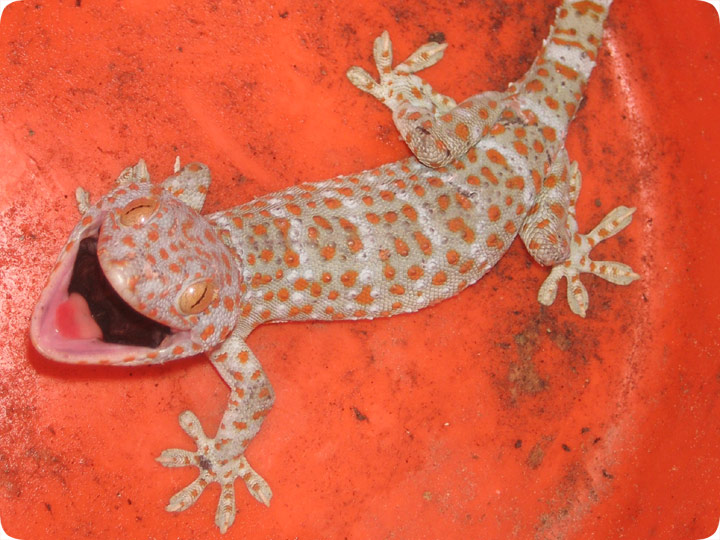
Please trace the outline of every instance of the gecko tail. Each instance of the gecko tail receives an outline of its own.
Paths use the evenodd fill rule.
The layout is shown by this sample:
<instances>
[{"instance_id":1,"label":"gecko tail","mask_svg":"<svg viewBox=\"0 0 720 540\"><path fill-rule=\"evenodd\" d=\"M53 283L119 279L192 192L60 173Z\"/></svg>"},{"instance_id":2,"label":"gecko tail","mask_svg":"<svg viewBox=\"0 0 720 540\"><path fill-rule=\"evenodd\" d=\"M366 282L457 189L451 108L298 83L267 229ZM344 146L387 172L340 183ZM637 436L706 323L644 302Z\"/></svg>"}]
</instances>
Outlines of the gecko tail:
<instances>
[{"instance_id":1,"label":"gecko tail","mask_svg":"<svg viewBox=\"0 0 720 540\"><path fill-rule=\"evenodd\" d=\"M595 65L602 39L603 27L613 0L563 0L557 9L554 22L539 54L528 72L519 80L510 84L509 90L514 94L519 106L527 116L554 130L558 141L563 142L568 127L580 105L588 79Z\"/></svg>"}]
</instances>

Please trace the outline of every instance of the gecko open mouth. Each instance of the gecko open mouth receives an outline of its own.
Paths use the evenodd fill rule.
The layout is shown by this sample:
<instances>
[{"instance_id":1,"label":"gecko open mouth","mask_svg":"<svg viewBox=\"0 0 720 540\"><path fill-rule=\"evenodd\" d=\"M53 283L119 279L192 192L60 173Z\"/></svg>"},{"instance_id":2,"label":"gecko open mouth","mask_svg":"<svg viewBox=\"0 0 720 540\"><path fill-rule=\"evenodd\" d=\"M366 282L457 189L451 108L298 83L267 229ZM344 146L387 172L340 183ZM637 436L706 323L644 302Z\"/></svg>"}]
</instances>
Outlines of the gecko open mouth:
<instances>
[{"instance_id":1,"label":"gecko open mouth","mask_svg":"<svg viewBox=\"0 0 720 540\"><path fill-rule=\"evenodd\" d=\"M98 217L86 228L79 241L70 247L61 259L48 284L42 294L32 318L30 336L36 348L49 357L61 362L80 363L141 364L149 353L171 347L188 338L188 332L172 328L145 316L134 309L117 293L104 274L97 255L98 239L103 215Z\"/></svg>"},{"instance_id":2,"label":"gecko open mouth","mask_svg":"<svg viewBox=\"0 0 720 540\"><path fill-rule=\"evenodd\" d=\"M69 306L84 311L81 299L85 302L92 318L81 324L90 326L87 330L79 328L75 329L76 333L93 332L92 321L100 328L103 342L154 348L158 347L168 335L172 333L170 328L139 313L124 301L111 285L104 274L97 256L97 236L92 236L83 239L80 243L74 264L68 288Z\"/></svg>"}]
</instances>

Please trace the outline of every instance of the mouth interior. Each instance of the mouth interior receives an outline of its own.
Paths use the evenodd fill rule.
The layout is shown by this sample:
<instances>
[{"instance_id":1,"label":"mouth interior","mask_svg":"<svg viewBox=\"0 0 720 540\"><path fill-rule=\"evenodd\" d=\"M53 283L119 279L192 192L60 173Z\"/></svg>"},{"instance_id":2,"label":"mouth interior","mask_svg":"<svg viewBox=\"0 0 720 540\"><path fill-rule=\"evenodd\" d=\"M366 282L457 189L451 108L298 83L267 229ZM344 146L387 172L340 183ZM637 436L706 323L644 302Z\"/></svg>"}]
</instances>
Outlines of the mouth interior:
<instances>
[{"instance_id":1,"label":"mouth interior","mask_svg":"<svg viewBox=\"0 0 720 540\"><path fill-rule=\"evenodd\" d=\"M173 332L170 328L143 315L135 310L123 300L113 288L103 273L97 255L97 236L83 238L79 245L67 293L74 302L78 302L77 294L86 302L92 319L102 333L102 341L108 343L156 348ZM82 316L78 314L72 324L86 324L81 322Z\"/></svg>"}]
</instances>

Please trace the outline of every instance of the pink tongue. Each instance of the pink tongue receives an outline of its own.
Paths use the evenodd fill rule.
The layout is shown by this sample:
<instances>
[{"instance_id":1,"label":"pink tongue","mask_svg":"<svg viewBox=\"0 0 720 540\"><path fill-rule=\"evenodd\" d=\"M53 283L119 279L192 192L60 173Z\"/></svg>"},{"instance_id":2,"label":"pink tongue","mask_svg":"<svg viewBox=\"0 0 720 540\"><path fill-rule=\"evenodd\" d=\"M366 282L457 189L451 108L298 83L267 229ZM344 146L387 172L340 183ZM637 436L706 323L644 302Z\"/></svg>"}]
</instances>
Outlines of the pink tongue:
<instances>
[{"instance_id":1,"label":"pink tongue","mask_svg":"<svg viewBox=\"0 0 720 540\"><path fill-rule=\"evenodd\" d=\"M100 328L92 317L88 304L80 294L76 293L72 293L67 300L61 303L58 307L56 313L56 328L62 337L69 339L96 339L101 340L103 336Z\"/></svg>"}]
</instances>

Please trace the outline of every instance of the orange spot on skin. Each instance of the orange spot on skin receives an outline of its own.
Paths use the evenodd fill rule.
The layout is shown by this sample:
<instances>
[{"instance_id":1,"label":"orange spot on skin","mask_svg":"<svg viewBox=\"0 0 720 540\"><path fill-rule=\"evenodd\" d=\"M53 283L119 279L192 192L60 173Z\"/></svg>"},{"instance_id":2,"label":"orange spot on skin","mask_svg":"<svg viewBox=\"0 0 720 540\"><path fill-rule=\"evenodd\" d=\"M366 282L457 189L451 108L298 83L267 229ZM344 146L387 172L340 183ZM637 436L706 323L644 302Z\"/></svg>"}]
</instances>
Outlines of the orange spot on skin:
<instances>
[{"instance_id":1,"label":"orange spot on skin","mask_svg":"<svg viewBox=\"0 0 720 540\"><path fill-rule=\"evenodd\" d=\"M296 216L301 214L301 208L298 206L294 204L288 204L287 203L286 208L291 214L296 215Z\"/></svg>"},{"instance_id":2,"label":"orange spot on skin","mask_svg":"<svg viewBox=\"0 0 720 540\"><path fill-rule=\"evenodd\" d=\"M367 213L366 216L367 221L375 225L379 223L380 222L380 218L377 214L371 213Z\"/></svg>"},{"instance_id":3,"label":"orange spot on skin","mask_svg":"<svg viewBox=\"0 0 720 540\"><path fill-rule=\"evenodd\" d=\"M575 80L579 77L577 71L558 62L555 62L555 68L556 72L568 79Z\"/></svg>"},{"instance_id":4,"label":"orange spot on skin","mask_svg":"<svg viewBox=\"0 0 720 540\"><path fill-rule=\"evenodd\" d=\"M446 211L449 206L450 202L450 198L446 195L441 195L437 200L438 206L439 206L441 210Z\"/></svg>"},{"instance_id":5,"label":"orange spot on skin","mask_svg":"<svg viewBox=\"0 0 720 540\"><path fill-rule=\"evenodd\" d=\"M370 293L372 289L372 287L368 285L363 287L361 291L355 298L356 302L363 305L367 305L371 304L374 300Z\"/></svg>"},{"instance_id":6,"label":"orange spot on skin","mask_svg":"<svg viewBox=\"0 0 720 540\"><path fill-rule=\"evenodd\" d=\"M394 284L396 285L391 286L389 290L391 294L398 295L402 295L406 292L405 291L404 287L398 284Z\"/></svg>"},{"instance_id":7,"label":"orange spot on skin","mask_svg":"<svg viewBox=\"0 0 720 540\"><path fill-rule=\"evenodd\" d=\"M215 330L215 329L214 325L210 324L206 327L205 327L200 336L202 340L206 340L208 339L214 334Z\"/></svg>"},{"instance_id":8,"label":"orange spot on skin","mask_svg":"<svg viewBox=\"0 0 720 540\"><path fill-rule=\"evenodd\" d=\"M395 248L398 254L404 257L408 255L409 254L409 250L408 245L401 239L396 237L395 242Z\"/></svg>"},{"instance_id":9,"label":"orange spot on skin","mask_svg":"<svg viewBox=\"0 0 720 540\"><path fill-rule=\"evenodd\" d=\"M516 230L516 226L515 225L512 221L507 221L504 227L504 229L509 235L515 234Z\"/></svg>"},{"instance_id":10,"label":"orange spot on skin","mask_svg":"<svg viewBox=\"0 0 720 540\"><path fill-rule=\"evenodd\" d=\"M345 287L350 287L354 285L356 281L358 273L353 270L351 270L344 273L341 277L341 281Z\"/></svg>"},{"instance_id":11,"label":"orange spot on skin","mask_svg":"<svg viewBox=\"0 0 720 540\"><path fill-rule=\"evenodd\" d=\"M448 227L450 231L455 232L461 232L463 240L467 243L472 243L475 238L475 234L473 230L469 227L467 225L462 218L454 218L448 222Z\"/></svg>"},{"instance_id":12,"label":"orange spot on skin","mask_svg":"<svg viewBox=\"0 0 720 540\"><path fill-rule=\"evenodd\" d=\"M497 235L493 233L493 234L489 235L486 242L488 246L494 248L498 249L502 249L504 247L504 243Z\"/></svg>"},{"instance_id":13,"label":"orange spot on skin","mask_svg":"<svg viewBox=\"0 0 720 540\"><path fill-rule=\"evenodd\" d=\"M414 237L420 248L422 252L426 255L432 255L432 245L429 239L420 232L415 232Z\"/></svg>"},{"instance_id":14,"label":"orange spot on skin","mask_svg":"<svg viewBox=\"0 0 720 540\"><path fill-rule=\"evenodd\" d=\"M340 207L341 206L341 202L337 199L333 198L328 198L324 199L324 204L330 209L336 209Z\"/></svg>"},{"instance_id":15,"label":"orange spot on skin","mask_svg":"<svg viewBox=\"0 0 720 540\"><path fill-rule=\"evenodd\" d=\"M417 280L421 278L424 274L424 272L422 268L416 265L412 265L407 271L407 276L412 280Z\"/></svg>"},{"instance_id":16,"label":"orange spot on skin","mask_svg":"<svg viewBox=\"0 0 720 540\"><path fill-rule=\"evenodd\" d=\"M444 271L443 273L442 271L434 275L432 281L433 285L439 286L440 285L444 284L447 280L447 276Z\"/></svg>"},{"instance_id":17,"label":"orange spot on skin","mask_svg":"<svg viewBox=\"0 0 720 540\"><path fill-rule=\"evenodd\" d=\"M498 179L491 170L487 167L483 167L481 170L481 174L491 183L494 185L498 185L499 184L499 180Z\"/></svg>"},{"instance_id":18,"label":"orange spot on skin","mask_svg":"<svg viewBox=\"0 0 720 540\"><path fill-rule=\"evenodd\" d=\"M417 219L417 213L414 208L409 205L405 205L402 209L402 212L410 221L415 222Z\"/></svg>"},{"instance_id":19,"label":"orange spot on skin","mask_svg":"<svg viewBox=\"0 0 720 540\"><path fill-rule=\"evenodd\" d=\"M476 176L472 175L469 175L466 180L468 184L477 186L478 185L480 184L480 179Z\"/></svg>"},{"instance_id":20,"label":"orange spot on skin","mask_svg":"<svg viewBox=\"0 0 720 540\"><path fill-rule=\"evenodd\" d=\"M396 272L394 267L388 264L384 266L384 270L383 272L386 279L391 280L394 278Z\"/></svg>"},{"instance_id":21,"label":"orange spot on skin","mask_svg":"<svg viewBox=\"0 0 720 540\"><path fill-rule=\"evenodd\" d=\"M273 221L274 225L280 230L284 238L285 236L286 238L289 228L289 221L286 219L282 218L278 218Z\"/></svg>"},{"instance_id":22,"label":"orange spot on skin","mask_svg":"<svg viewBox=\"0 0 720 540\"><path fill-rule=\"evenodd\" d=\"M324 217L315 215L313 218L313 221L322 228L328 230L332 230L332 227L330 223Z\"/></svg>"},{"instance_id":23,"label":"orange spot on skin","mask_svg":"<svg viewBox=\"0 0 720 540\"><path fill-rule=\"evenodd\" d=\"M353 253L357 253L363 248L363 244L360 240L359 236L357 234L353 234L348 240L348 246L349 250Z\"/></svg>"},{"instance_id":24,"label":"orange spot on skin","mask_svg":"<svg viewBox=\"0 0 720 540\"><path fill-rule=\"evenodd\" d=\"M525 86L526 90L533 92L539 92L544 90L544 85L541 80L535 79L526 84Z\"/></svg>"},{"instance_id":25,"label":"orange spot on skin","mask_svg":"<svg viewBox=\"0 0 720 540\"><path fill-rule=\"evenodd\" d=\"M456 126L455 130L455 134L464 141L468 139L469 135L469 130L468 126L462 123L461 123Z\"/></svg>"},{"instance_id":26,"label":"orange spot on skin","mask_svg":"<svg viewBox=\"0 0 720 540\"><path fill-rule=\"evenodd\" d=\"M294 283L294 285L293 285L296 290L301 291L307 288L308 284L307 280L303 278L298 278Z\"/></svg>"},{"instance_id":27,"label":"orange spot on skin","mask_svg":"<svg viewBox=\"0 0 720 540\"><path fill-rule=\"evenodd\" d=\"M459 261L459 255L457 251L453 250L449 250L446 254L446 258L447 262L451 265L456 265Z\"/></svg>"},{"instance_id":28,"label":"orange spot on skin","mask_svg":"<svg viewBox=\"0 0 720 540\"><path fill-rule=\"evenodd\" d=\"M542 129L542 133L543 135L548 141L553 142L556 140L556 131L551 127L547 126L543 128Z\"/></svg>"},{"instance_id":29,"label":"orange spot on skin","mask_svg":"<svg viewBox=\"0 0 720 540\"><path fill-rule=\"evenodd\" d=\"M586 15L588 11L594 11L595 13L602 14L604 10L602 6L594 2L585 0L587 1L582 1L576 2L571 6L575 9L582 15Z\"/></svg>"},{"instance_id":30,"label":"orange spot on skin","mask_svg":"<svg viewBox=\"0 0 720 540\"><path fill-rule=\"evenodd\" d=\"M486 154L489 160L492 162L502 166L506 166L507 164L505 157L501 153L494 149L486 150Z\"/></svg>"},{"instance_id":31,"label":"orange spot on skin","mask_svg":"<svg viewBox=\"0 0 720 540\"><path fill-rule=\"evenodd\" d=\"M257 236L265 235L267 231L266 227L265 226L261 224L262 225L256 225L253 229L253 233Z\"/></svg>"},{"instance_id":32,"label":"orange spot on skin","mask_svg":"<svg viewBox=\"0 0 720 540\"><path fill-rule=\"evenodd\" d=\"M548 107L553 110L557 110L559 108L559 104L557 100L554 99L550 96L545 96L545 101Z\"/></svg>"},{"instance_id":33,"label":"orange spot on skin","mask_svg":"<svg viewBox=\"0 0 720 540\"><path fill-rule=\"evenodd\" d=\"M291 250L285 251L285 253L283 258L288 267L297 267L299 264L299 259L298 254Z\"/></svg>"},{"instance_id":34,"label":"orange spot on skin","mask_svg":"<svg viewBox=\"0 0 720 540\"><path fill-rule=\"evenodd\" d=\"M509 189L524 189L524 179L520 176L510 177L506 182L506 187Z\"/></svg>"},{"instance_id":35,"label":"orange spot on skin","mask_svg":"<svg viewBox=\"0 0 720 540\"><path fill-rule=\"evenodd\" d=\"M324 246L321 250L321 256L326 260L331 260L334 256L336 251L335 246L331 245L326 245L328 246Z\"/></svg>"},{"instance_id":36,"label":"orange spot on skin","mask_svg":"<svg viewBox=\"0 0 720 540\"><path fill-rule=\"evenodd\" d=\"M515 141L513 144L515 149L520 155L524 155L524 156L528 154L528 149L526 145L520 141Z\"/></svg>"},{"instance_id":37,"label":"orange spot on skin","mask_svg":"<svg viewBox=\"0 0 720 540\"><path fill-rule=\"evenodd\" d=\"M500 217L501 213L499 207L495 205L493 205L488 208L488 215L489 219L493 222L497 221Z\"/></svg>"},{"instance_id":38,"label":"orange spot on skin","mask_svg":"<svg viewBox=\"0 0 720 540\"><path fill-rule=\"evenodd\" d=\"M562 204L558 203L553 203L550 207L550 209L556 217L560 218L560 219L564 217L565 215L565 210Z\"/></svg>"},{"instance_id":39,"label":"orange spot on skin","mask_svg":"<svg viewBox=\"0 0 720 540\"><path fill-rule=\"evenodd\" d=\"M465 210L468 210L472 208L472 203L468 198L463 195L459 193L456 193L455 196L456 201L459 205L459 206Z\"/></svg>"},{"instance_id":40,"label":"orange spot on skin","mask_svg":"<svg viewBox=\"0 0 720 540\"><path fill-rule=\"evenodd\" d=\"M266 263L270 262L271 261L273 257L273 253L272 251L268 249L264 249L260 254L260 258Z\"/></svg>"},{"instance_id":41,"label":"orange spot on skin","mask_svg":"<svg viewBox=\"0 0 720 540\"><path fill-rule=\"evenodd\" d=\"M468 272L473 268L474 264L474 260L470 259L466 261L459 267L459 273L464 274Z\"/></svg>"}]
</instances>

